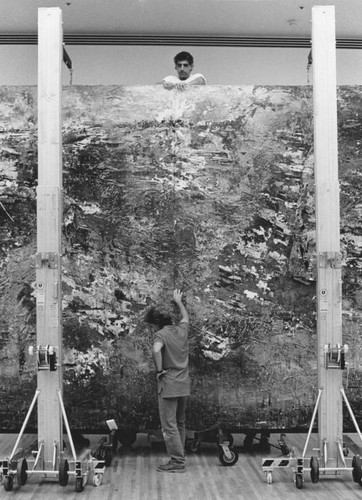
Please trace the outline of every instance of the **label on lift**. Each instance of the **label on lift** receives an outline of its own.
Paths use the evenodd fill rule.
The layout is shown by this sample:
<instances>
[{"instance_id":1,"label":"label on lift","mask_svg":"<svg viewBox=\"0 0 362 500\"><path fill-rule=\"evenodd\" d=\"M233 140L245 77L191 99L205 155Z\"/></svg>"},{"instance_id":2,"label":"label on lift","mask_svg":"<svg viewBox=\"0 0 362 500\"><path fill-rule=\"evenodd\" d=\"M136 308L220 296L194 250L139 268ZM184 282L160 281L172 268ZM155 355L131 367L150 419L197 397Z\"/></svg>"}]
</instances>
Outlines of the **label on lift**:
<instances>
[{"instance_id":1,"label":"label on lift","mask_svg":"<svg viewBox=\"0 0 362 500\"><path fill-rule=\"evenodd\" d=\"M50 315L49 322L49 326L54 328L55 327L59 326L59 317L58 308L57 304L51 304L49 309Z\"/></svg>"},{"instance_id":2,"label":"label on lift","mask_svg":"<svg viewBox=\"0 0 362 500\"><path fill-rule=\"evenodd\" d=\"M45 302L45 290L44 283L42 282L38 282L36 286L37 286L36 291L36 298L37 304L44 304Z\"/></svg>"},{"instance_id":3,"label":"label on lift","mask_svg":"<svg viewBox=\"0 0 362 500\"><path fill-rule=\"evenodd\" d=\"M325 289L321 289L320 292L320 297L319 306L320 312L324 312L328 311L328 291Z\"/></svg>"}]
</instances>

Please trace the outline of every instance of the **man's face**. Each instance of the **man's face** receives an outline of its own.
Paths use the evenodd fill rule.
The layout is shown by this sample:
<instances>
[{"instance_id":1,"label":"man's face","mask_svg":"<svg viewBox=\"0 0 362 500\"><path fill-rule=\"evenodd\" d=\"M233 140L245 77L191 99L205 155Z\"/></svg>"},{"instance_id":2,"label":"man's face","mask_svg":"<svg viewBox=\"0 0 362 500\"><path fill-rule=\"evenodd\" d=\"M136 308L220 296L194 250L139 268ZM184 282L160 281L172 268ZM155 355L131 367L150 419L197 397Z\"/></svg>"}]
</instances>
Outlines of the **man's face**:
<instances>
[{"instance_id":1,"label":"man's face","mask_svg":"<svg viewBox=\"0 0 362 500\"><path fill-rule=\"evenodd\" d=\"M187 60L182 60L184 61L178 61L175 66L175 68L178 74L179 79L182 81L182 80L186 80L190 75L194 65L190 65Z\"/></svg>"}]
</instances>

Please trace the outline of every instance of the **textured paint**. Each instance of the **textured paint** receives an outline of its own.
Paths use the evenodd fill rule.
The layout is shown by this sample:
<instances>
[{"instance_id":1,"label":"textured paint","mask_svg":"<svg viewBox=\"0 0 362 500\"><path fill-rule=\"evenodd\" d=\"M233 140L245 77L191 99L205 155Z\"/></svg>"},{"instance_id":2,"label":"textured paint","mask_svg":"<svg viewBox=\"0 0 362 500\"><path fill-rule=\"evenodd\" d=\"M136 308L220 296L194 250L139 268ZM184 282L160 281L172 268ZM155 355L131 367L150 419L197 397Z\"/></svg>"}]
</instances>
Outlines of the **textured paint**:
<instances>
[{"instance_id":1,"label":"textured paint","mask_svg":"<svg viewBox=\"0 0 362 500\"><path fill-rule=\"evenodd\" d=\"M194 88L181 93L169 92L160 87L69 87L63 91L64 208L63 249L63 315L65 355L65 403L72 427L94 429L103 426L105 419L115 418L121 427L158 428L155 376L151 356L152 335L142 319L151 303L169 306L173 287L183 288L191 318L191 364L193 392L188 409L188 428L203 428L218 422L236 430L265 424L272 428L285 426L294 428L308 424L316 396L315 237L312 100L310 87L216 87ZM36 386L35 364L26 352L29 345L36 343L34 298L36 217L37 147L36 88L27 87L0 87L0 391L2 398L0 428L5 429L19 428ZM362 103L359 87L339 88L339 155L341 190L341 239L344 264L343 307L343 336L350 348L347 392L358 417L362 409L360 401L361 340L362 164Z\"/></svg>"}]
</instances>

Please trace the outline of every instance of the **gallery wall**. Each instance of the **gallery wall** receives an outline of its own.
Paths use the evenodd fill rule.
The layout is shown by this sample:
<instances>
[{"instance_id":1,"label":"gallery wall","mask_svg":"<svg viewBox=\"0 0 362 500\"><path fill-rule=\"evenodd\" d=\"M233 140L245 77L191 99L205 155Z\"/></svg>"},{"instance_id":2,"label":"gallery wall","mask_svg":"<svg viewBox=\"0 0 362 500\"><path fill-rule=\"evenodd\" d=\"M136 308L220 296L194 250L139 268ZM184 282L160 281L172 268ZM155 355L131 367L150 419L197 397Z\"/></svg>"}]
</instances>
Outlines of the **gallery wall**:
<instances>
[{"instance_id":1,"label":"gallery wall","mask_svg":"<svg viewBox=\"0 0 362 500\"><path fill-rule=\"evenodd\" d=\"M195 71L203 73L211 85L308 85L307 65L309 49L249 48L134 46L68 46L67 50L72 60L74 69L73 82L79 85L107 85L111 84L134 85L151 85L167 74L174 73L173 60L174 55L181 50L188 50L195 56ZM24 46L18 45L1 45L0 50L0 58L2 69L0 76L0 85L33 85L37 83L37 47L33 45ZM362 50L338 49L337 54L337 85L362 85ZM64 75L64 83L69 83L69 74L65 68Z\"/></svg>"}]
</instances>

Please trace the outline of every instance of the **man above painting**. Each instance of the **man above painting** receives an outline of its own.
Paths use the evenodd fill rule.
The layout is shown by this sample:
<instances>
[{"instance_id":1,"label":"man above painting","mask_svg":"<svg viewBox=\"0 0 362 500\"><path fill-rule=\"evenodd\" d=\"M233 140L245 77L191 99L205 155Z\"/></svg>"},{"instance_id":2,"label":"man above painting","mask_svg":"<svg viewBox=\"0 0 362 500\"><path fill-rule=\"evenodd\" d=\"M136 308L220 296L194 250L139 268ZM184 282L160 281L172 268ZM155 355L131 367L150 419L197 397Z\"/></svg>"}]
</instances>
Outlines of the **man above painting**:
<instances>
[{"instance_id":1,"label":"man above painting","mask_svg":"<svg viewBox=\"0 0 362 500\"><path fill-rule=\"evenodd\" d=\"M146 313L145 321L156 328L152 351L154 362L157 373L159 413L163 435L167 452L170 458L168 463L159 465L157 470L161 472L181 473L185 471L185 416L186 404L190 391L190 380L188 366L188 355L189 351L188 344L189 315L182 301L182 293L178 290L174 290L173 299L177 305L182 319L177 323L173 325L172 316L165 308L152 308Z\"/></svg>"},{"instance_id":2,"label":"man above painting","mask_svg":"<svg viewBox=\"0 0 362 500\"><path fill-rule=\"evenodd\" d=\"M165 89L169 90L174 89L183 91L187 86L202 85L206 85L206 80L202 74L198 73L191 75L191 73L194 67L194 61L193 57L190 53L186 52L179 52L174 58L175 68L178 76L173 75L169 75L162 79L159 83L163 85Z\"/></svg>"}]
</instances>

